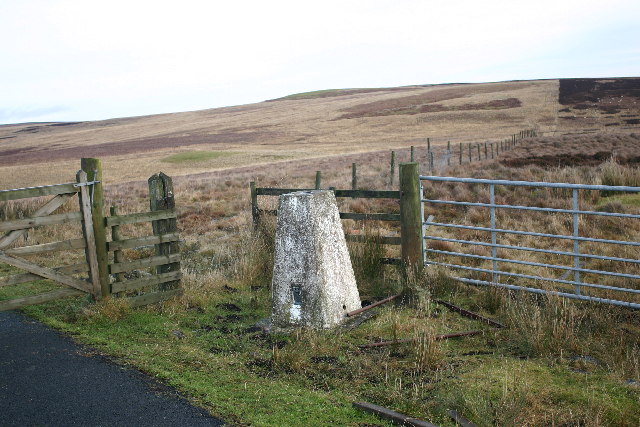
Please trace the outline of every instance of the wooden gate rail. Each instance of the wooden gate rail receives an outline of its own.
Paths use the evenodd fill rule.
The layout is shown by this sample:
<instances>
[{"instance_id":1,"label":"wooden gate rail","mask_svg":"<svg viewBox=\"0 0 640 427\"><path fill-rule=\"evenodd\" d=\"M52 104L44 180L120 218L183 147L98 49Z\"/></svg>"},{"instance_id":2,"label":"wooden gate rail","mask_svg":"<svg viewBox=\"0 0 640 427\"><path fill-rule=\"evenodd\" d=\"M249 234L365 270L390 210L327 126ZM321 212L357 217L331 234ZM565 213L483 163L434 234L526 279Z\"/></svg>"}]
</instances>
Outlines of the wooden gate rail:
<instances>
[{"instance_id":1,"label":"wooden gate rail","mask_svg":"<svg viewBox=\"0 0 640 427\"><path fill-rule=\"evenodd\" d=\"M176 221L177 216L174 206L172 185L171 178L161 173L152 176L149 180L149 189L151 212L119 214L116 206L111 207L111 216L105 218L105 224L112 229L112 241L107 243L107 250L113 253L113 261L109 265L109 273L116 276L116 280L111 285L111 292L116 294L146 292L141 295L128 296L129 305L135 306L158 302L179 295L182 291L178 287L182 274L180 270L180 262L181 258L178 245L180 238L177 232ZM152 222L154 235L131 238L122 238L120 226L127 224L146 223ZM126 261L122 250L145 248L153 244L155 248L155 255L140 259ZM139 269L146 269L154 267L154 274L149 274L143 277L128 279L123 273ZM171 222L168 227L161 227L157 224L165 224Z\"/></svg>"},{"instance_id":2,"label":"wooden gate rail","mask_svg":"<svg viewBox=\"0 0 640 427\"><path fill-rule=\"evenodd\" d=\"M383 236L377 237L382 244L389 245L400 245L402 252L402 258L382 258L383 264L400 265L417 265L416 260L420 259L422 248L415 248L415 241L421 242L421 229L415 230L414 226L406 227L403 223L411 216L419 215L420 204L419 199L409 184L417 180L417 163L402 163L400 170L401 177L406 176L400 182L401 186L400 190L360 190L356 189L342 190L331 188L336 198L395 199L400 201L400 213L365 213L339 212L341 219L373 221L399 221L402 229L400 236ZM258 196L279 196L283 194L300 191L312 191L313 189L275 188L256 187L256 182L250 182L250 186L252 210L252 215L254 226L259 225L261 215L277 215L277 210L270 210L260 209L258 205ZM361 243L366 241L369 237L358 234L351 234L345 233L345 239L350 242L356 242Z\"/></svg>"},{"instance_id":3,"label":"wooden gate rail","mask_svg":"<svg viewBox=\"0 0 640 427\"><path fill-rule=\"evenodd\" d=\"M0 286L15 285L35 280L48 279L67 286L72 289L61 289L30 296L0 301L0 311L13 309L64 297L86 293L92 294L97 298L101 296L93 228L84 225L91 222L91 203L88 187L96 183L88 181L86 172L78 171L76 183L71 183L0 191L0 200L5 201L53 195L54 197L37 210L31 218L0 222L0 232L7 232L0 240L0 262L27 271L27 273L11 275L0 278ZM68 223L78 223L82 226L83 238L13 248L8 247L19 237L25 235L29 229L40 226L55 225ZM84 249L87 262L73 265L54 268L45 267L19 257L59 251L73 250ZM61 214L51 214L62 205L78 193L80 211ZM76 278L72 275L89 271L89 280Z\"/></svg>"}]
</instances>

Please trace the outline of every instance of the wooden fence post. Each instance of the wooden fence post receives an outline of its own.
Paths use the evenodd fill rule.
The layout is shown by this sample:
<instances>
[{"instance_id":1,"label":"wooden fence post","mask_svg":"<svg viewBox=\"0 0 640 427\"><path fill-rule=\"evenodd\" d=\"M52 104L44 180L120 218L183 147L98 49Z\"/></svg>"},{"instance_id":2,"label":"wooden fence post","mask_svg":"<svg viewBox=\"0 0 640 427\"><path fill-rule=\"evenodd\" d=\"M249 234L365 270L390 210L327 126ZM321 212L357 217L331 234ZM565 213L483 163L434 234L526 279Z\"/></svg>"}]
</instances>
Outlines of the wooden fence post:
<instances>
[{"instance_id":1,"label":"wooden fence post","mask_svg":"<svg viewBox=\"0 0 640 427\"><path fill-rule=\"evenodd\" d=\"M81 169L86 172L88 181L99 181L91 186L90 191L94 240L95 240L96 253L101 292L102 297L108 296L111 293L108 266L108 256L104 208L103 185L103 178L101 160L94 158L81 158Z\"/></svg>"},{"instance_id":2,"label":"wooden fence post","mask_svg":"<svg viewBox=\"0 0 640 427\"><path fill-rule=\"evenodd\" d=\"M86 259L89 266L89 274L91 285L91 294L97 299L102 298L102 289L97 258L96 247L93 226L90 191L87 185L87 175L85 171L79 170L76 176L77 182L80 186L79 201L80 209L83 215L82 228L84 238L86 243L85 254Z\"/></svg>"},{"instance_id":3,"label":"wooden fence post","mask_svg":"<svg viewBox=\"0 0 640 427\"><path fill-rule=\"evenodd\" d=\"M250 184L251 202L251 206L252 220L254 228L258 227L259 221L259 216L258 203L257 196L256 185L255 181L251 181Z\"/></svg>"},{"instance_id":4,"label":"wooden fence post","mask_svg":"<svg viewBox=\"0 0 640 427\"><path fill-rule=\"evenodd\" d=\"M459 164L462 165L463 151L463 147L461 142L459 145Z\"/></svg>"},{"instance_id":5,"label":"wooden fence post","mask_svg":"<svg viewBox=\"0 0 640 427\"><path fill-rule=\"evenodd\" d=\"M413 162L414 162L414 146L411 146L410 149L410 161Z\"/></svg>"},{"instance_id":6,"label":"wooden fence post","mask_svg":"<svg viewBox=\"0 0 640 427\"><path fill-rule=\"evenodd\" d=\"M390 172L390 185L392 188L394 183L395 167L395 151L392 151L391 153Z\"/></svg>"},{"instance_id":7,"label":"wooden fence post","mask_svg":"<svg viewBox=\"0 0 640 427\"><path fill-rule=\"evenodd\" d=\"M481 144L477 143L477 149L478 161L479 161L483 160L481 158L481 152L480 145Z\"/></svg>"},{"instance_id":8,"label":"wooden fence post","mask_svg":"<svg viewBox=\"0 0 640 427\"><path fill-rule=\"evenodd\" d=\"M468 143L468 153L469 163L473 162L472 161L472 144L470 143Z\"/></svg>"},{"instance_id":9,"label":"wooden fence post","mask_svg":"<svg viewBox=\"0 0 640 427\"><path fill-rule=\"evenodd\" d=\"M172 180L170 177L161 172L151 176L148 180L149 195L150 201L150 210L153 211L175 209L175 204ZM177 225L176 218L169 219L159 220L152 221L153 233L157 236L161 236L168 233L177 233ZM166 256L179 253L179 246L178 242L169 242L155 245L156 256ZM162 265L157 267L157 274L159 274L176 271L180 271L180 262ZM172 281L159 285L160 290L163 291L175 288L179 281Z\"/></svg>"},{"instance_id":10,"label":"wooden fence post","mask_svg":"<svg viewBox=\"0 0 640 427\"><path fill-rule=\"evenodd\" d=\"M321 171L316 171L315 182L315 189L318 190L321 188Z\"/></svg>"},{"instance_id":11,"label":"wooden fence post","mask_svg":"<svg viewBox=\"0 0 640 427\"><path fill-rule=\"evenodd\" d=\"M494 144L492 143L490 143L491 149L491 159L494 159Z\"/></svg>"},{"instance_id":12,"label":"wooden fence post","mask_svg":"<svg viewBox=\"0 0 640 427\"><path fill-rule=\"evenodd\" d=\"M418 164L414 162L400 164L400 206L401 228L401 244L402 264L405 277L414 276L422 269L422 236L422 222L420 205L421 203L418 168Z\"/></svg>"},{"instance_id":13,"label":"wooden fence post","mask_svg":"<svg viewBox=\"0 0 640 427\"><path fill-rule=\"evenodd\" d=\"M450 166L451 164L451 145L450 141L448 141L447 146L447 165Z\"/></svg>"},{"instance_id":14,"label":"wooden fence post","mask_svg":"<svg viewBox=\"0 0 640 427\"><path fill-rule=\"evenodd\" d=\"M485 160L489 159L488 158L488 151L487 142L484 143L484 148Z\"/></svg>"},{"instance_id":15,"label":"wooden fence post","mask_svg":"<svg viewBox=\"0 0 640 427\"><path fill-rule=\"evenodd\" d=\"M120 225L115 225L111 227L112 242L122 240L122 236L120 234ZM114 250L114 263L120 263L124 262L124 258L122 250ZM116 282L121 282L125 280L124 272L120 272L116 274ZM118 216L118 209L115 205L110 207L110 216Z\"/></svg>"},{"instance_id":16,"label":"wooden fence post","mask_svg":"<svg viewBox=\"0 0 640 427\"><path fill-rule=\"evenodd\" d=\"M352 190L356 190L357 188L357 167L356 163L352 163L352 186L351 184Z\"/></svg>"},{"instance_id":17,"label":"wooden fence post","mask_svg":"<svg viewBox=\"0 0 640 427\"><path fill-rule=\"evenodd\" d=\"M427 138L427 149L428 153L431 152L431 147L430 138Z\"/></svg>"}]
</instances>

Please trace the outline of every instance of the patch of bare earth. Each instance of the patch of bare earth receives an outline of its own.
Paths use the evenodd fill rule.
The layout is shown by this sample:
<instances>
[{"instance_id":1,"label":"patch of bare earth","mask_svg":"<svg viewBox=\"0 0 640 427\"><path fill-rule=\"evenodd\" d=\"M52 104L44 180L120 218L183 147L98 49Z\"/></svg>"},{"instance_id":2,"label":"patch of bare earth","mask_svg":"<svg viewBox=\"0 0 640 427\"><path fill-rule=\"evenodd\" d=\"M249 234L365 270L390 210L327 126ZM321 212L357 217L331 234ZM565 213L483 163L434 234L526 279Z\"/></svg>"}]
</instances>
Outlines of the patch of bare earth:
<instances>
[{"instance_id":1,"label":"patch of bare earth","mask_svg":"<svg viewBox=\"0 0 640 427\"><path fill-rule=\"evenodd\" d=\"M568 135L553 137L545 137L532 139L510 151L504 152L499 163L511 167L519 167L529 165L535 165L543 167L574 166L586 165L595 166L614 156L619 164L640 165L640 133L625 134Z\"/></svg>"},{"instance_id":2,"label":"patch of bare earth","mask_svg":"<svg viewBox=\"0 0 640 427\"><path fill-rule=\"evenodd\" d=\"M559 127L566 129L577 128L594 128L590 131L600 130L606 127L615 127L625 129L636 129L640 123L640 78L614 78L610 79L561 79L559 87L559 103L564 107L558 110Z\"/></svg>"},{"instance_id":3,"label":"patch of bare earth","mask_svg":"<svg viewBox=\"0 0 640 427\"><path fill-rule=\"evenodd\" d=\"M31 146L15 149L0 150L0 166L48 162L58 160L76 159L82 157L102 157L151 152L163 149L168 149L195 145L239 143L253 143L273 136L272 132L238 132L236 133L225 133L198 135L153 137L76 147L52 149L48 147L36 146Z\"/></svg>"},{"instance_id":4,"label":"patch of bare earth","mask_svg":"<svg viewBox=\"0 0 640 427\"><path fill-rule=\"evenodd\" d=\"M466 97L472 94L482 94L495 93L524 88L531 83L505 83L498 85L490 85L471 88L463 85L435 90L417 95L413 95L381 100L357 105L341 110L346 112L337 119L350 119L364 117L372 117L397 114L417 114L422 112L445 111L450 111L454 107L434 106L435 103ZM467 108L461 108L457 105L457 109L485 109L491 107L486 103L478 103L474 104L467 104ZM510 100L507 105L515 103ZM510 105L502 108L512 108Z\"/></svg>"}]
</instances>

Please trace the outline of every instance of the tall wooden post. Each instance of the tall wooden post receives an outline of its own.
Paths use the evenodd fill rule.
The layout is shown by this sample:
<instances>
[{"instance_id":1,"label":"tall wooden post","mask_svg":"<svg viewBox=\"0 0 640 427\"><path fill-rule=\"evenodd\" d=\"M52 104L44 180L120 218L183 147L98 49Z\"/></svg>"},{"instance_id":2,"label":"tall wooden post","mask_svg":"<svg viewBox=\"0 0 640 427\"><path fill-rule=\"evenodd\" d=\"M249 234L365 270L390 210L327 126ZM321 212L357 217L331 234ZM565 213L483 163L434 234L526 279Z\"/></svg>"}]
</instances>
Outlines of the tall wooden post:
<instances>
[{"instance_id":1,"label":"tall wooden post","mask_svg":"<svg viewBox=\"0 0 640 427\"><path fill-rule=\"evenodd\" d=\"M352 190L356 190L357 188L357 167L356 163L352 163L352 186L351 184Z\"/></svg>"},{"instance_id":2,"label":"tall wooden post","mask_svg":"<svg viewBox=\"0 0 640 427\"><path fill-rule=\"evenodd\" d=\"M427 138L427 151L428 153L431 152L431 147L430 138Z\"/></svg>"},{"instance_id":3,"label":"tall wooden post","mask_svg":"<svg viewBox=\"0 0 640 427\"><path fill-rule=\"evenodd\" d=\"M423 268L422 261L422 222L420 205L421 203L418 168L418 164L414 162L400 164L400 206L401 228L401 245L402 265L406 277L417 274Z\"/></svg>"},{"instance_id":4,"label":"tall wooden post","mask_svg":"<svg viewBox=\"0 0 640 427\"><path fill-rule=\"evenodd\" d=\"M468 145L468 153L469 163L473 162L472 161L472 145L470 142Z\"/></svg>"},{"instance_id":5,"label":"tall wooden post","mask_svg":"<svg viewBox=\"0 0 640 427\"><path fill-rule=\"evenodd\" d=\"M447 146L447 165L450 166L451 164L451 145L450 141L448 141Z\"/></svg>"},{"instance_id":6,"label":"tall wooden post","mask_svg":"<svg viewBox=\"0 0 640 427\"><path fill-rule=\"evenodd\" d=\"M395 151L392 151L391 153L390 172L390 185L392 188L394 183L395 167Z\"/></svg>"},{"instance_id":7,"label":"tall wooden post","mask_svg":"<svg viewBox=\"0 0 640 427\"><path fill-rule=\"evenodd\" d=\"M414 162L414 146L411 146L410 149L410 161L413 162Z\"/></svg>"},{"instance_id":8,"label":"tall wooden post","mask_svg":"<svg viewBox=\"0 0 640 427\"><path fill-rule=\"evenodd\" d=\"M251 204L252 221L255 229L259 224L259 215L257 195L256 187L256 183L254 181L250 181Z\"/></svg>"},{"instance_id":9,"label":"tall wooden post","mask_svg":"<svg viewBox=\"0 0 640 427\"><path fill-rule=\"evenodd\" d=\"M161 172L151 176L148 180L149 195L150 201L150 210L154 211L175 209L175 204L172 180L170 177ZM170 219L158 220L152 221L152 226L154 235L159 236L169 233L177 233L177 225L176 218ZM157 256L165 256L179 253L179 246L178 242L169 242L155 245L155 251ZM157 274L180 271L180 262L163 265L157 267ZM165 291L176 287L179 281L172 281L160 285L160 290Z\"/></svg>"},{"instance_id":10,"label":"tall wooden post","mask_svg":"<svg viewBox=\"0 0 640 427\"><path fill-rule=\"evenodd\" d=\"M94 237L96 249L96 253L101 291L103 297L107 296L111 293L108 266L108 256L104 208L103 179L101 160L94 158L81 158L81 169L86 172L88 181L99 181L89 187L90 193L93 228Z\"/></svg>"},{"instance_id":11,"label":"tall wooden post","mask_svg":"<svg viewBox=\"0 0 640 427\"><path fill-rule=\"evenodd\" d=\"M463 151L463 147L462 143L459 143L459 164L462 165Z\"/></svg>"},{"instance_id":12,"label":"tall wooden post","mask_svg":"<svg viewBox=\"0 0 640 427\"><path fill-rule=\"evenodd\" d=\"M315 182L315 189L318 190L321 188L321 171L316 171Z\"/></svg>"},{"instance_id":13,"label":"tall wooden post","mask_svg":"<svg viewBox=\"0 0 640 427\"><path fill-rule=\"evenodd\" d=\"M80 187L79 200L80 209L83 215L82 230L86 245L85 250L85 255L89 268L89 276L91 285L91 294L97 299L102 298L102 290L97 259L96 247L94 235L90 191L87 184L87 175L85 171L79 170L76 175L77 182Z\"/></svg>"},{"instance_id":14,"label":"tall wooden post","mask_svg":"<svg viewBox=\"0 0 640 427\"><path fill-rule=\"evenodd\" d=\"M488 151L487 142L484 143L484 148L485 160L489 159L488 158Z\"/></svg>"},{"instance_id":15,"label":"tall wooden post","mask_svg":"<svg viewBox=\"0 0 640 427\"><path fill-rule=\"evenodd\" d=\"M478 161L481 161L481 152L480 145L481 144L477 143L477 149Z\"/></svg>"}]
</instances>

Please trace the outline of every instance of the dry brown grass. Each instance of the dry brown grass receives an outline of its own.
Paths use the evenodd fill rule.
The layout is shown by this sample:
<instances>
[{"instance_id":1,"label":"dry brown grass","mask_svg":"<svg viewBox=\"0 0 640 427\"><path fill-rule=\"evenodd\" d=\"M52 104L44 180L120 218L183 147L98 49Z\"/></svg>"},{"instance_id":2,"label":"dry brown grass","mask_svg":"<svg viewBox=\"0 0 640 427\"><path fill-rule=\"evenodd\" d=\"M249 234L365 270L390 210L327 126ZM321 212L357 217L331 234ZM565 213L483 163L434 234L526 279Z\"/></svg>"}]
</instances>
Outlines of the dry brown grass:
<instances>
[{"instance_id":1,"label":"dry brown grass","mask_svg":"<svg viewBox=\"0 0 640 427\"><path fill-rule=\"evenodd\" d=\"M106 183L112 184L141 180L161 170L171 176L179 176L286 162L290 160L310 159L426 145L426 137L430 137L433 145L490 138L504 138L523 129L535 126L541 131L555 130L555 117L557 109L557 81L533 81L529 82L436 86L393 89L324 98L285 100L219 109L82 123L64 126L30 125L0 126L0 187L9 188L72 181L80 157L101 157L104 163ZM427 113L336 120L345 110L369 103L414 102L444 98L439 103L451 110ZM235 153L229 156L199 162L163 163L162 159L176 153L186 151L210 151ZM481 109L457 110L466 105L482 105L506 98L518 98L523 106L501 110Z\"/></svg>"}]
</instances>

